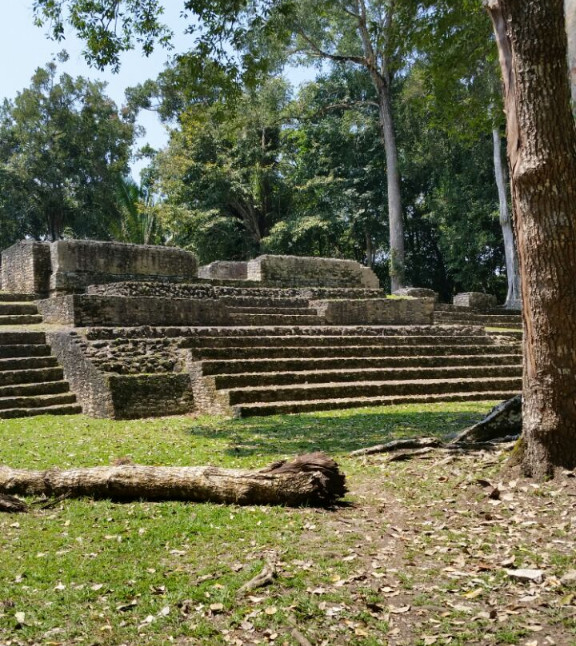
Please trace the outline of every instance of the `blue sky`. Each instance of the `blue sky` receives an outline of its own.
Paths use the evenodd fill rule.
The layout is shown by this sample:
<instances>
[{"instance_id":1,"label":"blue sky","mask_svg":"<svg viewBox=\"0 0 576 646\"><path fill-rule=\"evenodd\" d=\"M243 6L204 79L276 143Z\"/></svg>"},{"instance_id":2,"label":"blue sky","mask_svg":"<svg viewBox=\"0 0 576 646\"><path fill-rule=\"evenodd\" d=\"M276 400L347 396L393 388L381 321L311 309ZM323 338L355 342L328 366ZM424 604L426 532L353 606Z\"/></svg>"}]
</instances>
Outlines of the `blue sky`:
<instances>
[{"instance_id":1,"label":"blue sky","mask_svg":"<svg viewBox=\"0 0 576 646\"><path fill-rule=\"evenodd\" d=\"M2 4L2 20L0 24L0 59L2 66L0 77L0 100L14 97L17 92L28 86L35 69L49 62L61 49L66 49L70 57L66 63L58 65L58 69L73 76L82 76L108 82L107 94L120 106L124 100L124 90L149 78L155 78L173 53L185 51L192 46L192 38L184 33L186 22L179 17L183 0L165 0L164 22L174 31L174 50L170 51L159 48L148 58L136 51L125 53L122 57L122 65L117 75L109 71L101 72L89 67L82 56L83 44L69 32L64 42L54 42L47 38L45 29L34 26L32 7L32 0L0 0ZM147 142L155 148L161 148L167 141L167 132L154 113L143 112L138 123L146 128L146 134L140 144ZM293 70L288 74L292 81L297 83L312 76L312 70ZM133 167L133 175L138 175L141 164L135 163Z\"/></svg>"},{"instance_id":2,"label":"blue sky","mask_svg":"<svg viewBox=\"0 0 576 646\"><path fill-rule=\"evenodd\" d=\"M100 72L88 66L81 55L83 44L70 33L65 41L59 43L50 40L45 36L46 30L35 26L33 21L32 4L31 0L3 0L2 17L0 24L0 61L2 61L2 71L0 77L0 98L13 98L17 92L28 86L35 69L49 62L57 52L65 48L70 57L67 63L58 65L58 69L74 76L83 76L108 82L107 94L120 106L124 100L124 89L150 78L154 78L163 68L171 53L166 50L158 48L148 59L136 51L127 53L123 56L121 69L116 75L111 72ZM179 1L166 2L171 8L166 8L165 19L175 32L174 45L180 52L191 46L190 37L183 34L185 23L179 19ZM140 123L146 128L146 135L141 143L148 142L154 147L161 147L167 140L166 131L153 113L142 113ZM133 172L137 173L140 165L136 164Z\"/></svg>"}]
</instances>

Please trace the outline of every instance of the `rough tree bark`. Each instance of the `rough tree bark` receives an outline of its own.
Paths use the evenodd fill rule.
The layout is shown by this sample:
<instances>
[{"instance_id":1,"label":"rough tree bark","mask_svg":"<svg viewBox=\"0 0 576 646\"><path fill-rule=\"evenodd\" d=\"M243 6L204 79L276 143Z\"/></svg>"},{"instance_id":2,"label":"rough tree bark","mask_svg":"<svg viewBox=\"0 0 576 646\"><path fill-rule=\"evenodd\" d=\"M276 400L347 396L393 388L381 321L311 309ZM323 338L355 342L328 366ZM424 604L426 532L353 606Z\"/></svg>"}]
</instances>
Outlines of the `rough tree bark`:
<instances>
[{"instance_id":1,"label":"rough tree bark","mask_svg":"<svg viewBox=\"0 0 576 646\"><path fill-rule=\"evenodd\" d=\"M526 448L523 460L523 469L526 475L541 479L553 476L556 467L576 468L576 129L570 106L570 92L567 70L567 46L563 0L485 0L493 22L504 81L505 104L512 197L522 285L524 341L523 402L523 432Z\"/></svg>"},{"instance_id":2,"label":"rough tree bark","mask_svg":"<svg viewBox=\"0 0 576 646\"><path fill-rule=\"evenodd\" d=\"M211 467L158 467L128 464L123 465L65 470L52 469L44 471L20 470L0 465L0 494L34 495L105 498L119 501L140 500L158 501L167 500L225 503L244 505L275 505L298 506L305 504L325 506L333 504L346 493L345 477L332 459L320 452L297 457L291 462L279 462L259 471L252 471Z\"/></svg>"}]
</instances>

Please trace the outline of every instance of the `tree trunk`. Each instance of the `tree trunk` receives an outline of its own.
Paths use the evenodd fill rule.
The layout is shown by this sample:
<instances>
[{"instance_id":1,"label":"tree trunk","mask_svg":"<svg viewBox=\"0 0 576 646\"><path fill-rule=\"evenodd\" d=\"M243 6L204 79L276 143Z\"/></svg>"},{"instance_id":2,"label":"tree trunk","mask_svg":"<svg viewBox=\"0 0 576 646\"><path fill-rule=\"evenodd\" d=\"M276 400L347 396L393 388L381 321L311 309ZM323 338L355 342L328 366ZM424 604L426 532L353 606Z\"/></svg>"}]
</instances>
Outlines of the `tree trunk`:
<instances>
[{"instance_id":1,"label":"tree trunk","mask_svg":"<svg viewBox=\"0 0 576 646\"><path fill-rule=\"evenodd\" d=\"M388 85L379 77L377 84L379 111L379 119L383 142L385 147L388 203L390 254L389 267L391 282L391 294L405 286L405 266L404 231L400 191L400 179L398 167L398 156L392 114L390 95Z\"/></svg>"},{"instance_id":2,"label":"tree trunk","mask_svg":"<svg viewBox=\"0 0 576 646\"><path fill-rule=\"evenodd\" d=\"M566 64L567 50L563 0L487 0L486 5L493 20L505 87L505 103L513 209L522 282L524 341L523 400L523 431L526 447L523 464L524 474L542 479L553 476L556 467L576 468L576 129L570 106L570 91Z\"/></svg>"},{"instance_id":3,"label":"tree trunk","mask_svg":"<svg viewBox=\"0 0 576 646\"><path fill-rule=\"evenodd\" d=\"M156 467L129 464L105 467L82 468L67 470L52 469L45 471L20 470L0 465L0 493L9 494L107 498L120 501L141 500L159 501L164 500L174 500L252 505L268 504L294 506L309 504L324 506L332 504L345 494L345 476L340 472L337 464L324 454L316 453L301 456L290 462L280 462L258 471L252 471L211 467Z\"/></svg>"},{"instance_id":4,"label":"tree trunk","mask_svg":"<svg viewBox=\"0 0 576 646\"><path fill-rule=\"evenodd\" d=\"M505 307L512 308L517 308L521 305L520 281L515 239L508 204L505 172L502 160L500 133L498 127L493 127L493 149L494 169L499 199L499 218L503 235L508 289L505 303Z\"/></svg>"},{"instance_id":5,"label":"tree trunk","mask_svg":"<svg viewBox=\"0 0 576 646\"><path fill-rule=\"evenodd\" d=\"M574 110L576 107L576 0L565 0L565 9L566 29L568 37L568 57L571 85L571 91L573 106Z\"/></svg>"}]
</instances>

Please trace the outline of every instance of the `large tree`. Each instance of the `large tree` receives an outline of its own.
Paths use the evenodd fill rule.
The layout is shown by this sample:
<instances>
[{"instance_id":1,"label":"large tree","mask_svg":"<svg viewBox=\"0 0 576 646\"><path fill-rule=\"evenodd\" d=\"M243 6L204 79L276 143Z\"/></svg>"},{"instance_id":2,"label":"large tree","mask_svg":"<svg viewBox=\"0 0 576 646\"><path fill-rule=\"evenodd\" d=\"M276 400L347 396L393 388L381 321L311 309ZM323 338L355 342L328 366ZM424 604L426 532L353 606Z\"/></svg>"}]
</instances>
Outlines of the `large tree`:
<instances>
[{"instance_id":1,"label":"large tree","mask_svg":"<svg viewBox=\"0 0 576 646\"><path fill-rule=\"evenodd\" d=\"M511 176L513 204L522 279L524 340L523 424L525 445L523 464L525 474L539 478L551 477L558 466L573 469L576 465L576 130L570 106L570 90L567 69L567 44L563 0L486 0L486 5L492 18L498 45L505 88L505 107L507 119L508 153Z\"/></svg>"},{"instance_id":2,"label":"large tree","mask_svg":"<svg viewBox=\"0 0 576 646\"><path fill-rule=\"evenodd\" d=\"M306 0L245 0L239 3L231 0L186 0L184 7L197 18L192 22L188 30L198 35L195 51L185 60L204 70L203 62L207 59L216 59L235 73L241 71L247 79L286 60L290 53L310 60L320 60L360 67L367 71L373 86L373 99L378 107L380 134L386 153L387 213L389 224L389 262L392 290L402 287L405 281L404 232L398 155L392 108L393 78L410 64L411 35L419 19L427 13L416 0L321 0L311 3ZM90 59L99 66L109 63L117 66L119 53L145 34L153 39L162 33L158 22L158 8L156 0L107 0L97 4L76 0L55 3L50 0L36 0L35 5L38 15L48 19L55 37L62 37L66 18L89 44ZM145 17L153 17L157 20L147 28ZM115 31L115 25L122 26L119 35Z\"/></svg>"},{"instance_id":3,"label":"large tree","mask_svg":"<svg viewBox=\"0 0 576 646\"><path fill-rule=\"evenodd\" d=\"M248 90L234 102L214 101L207 105L193 104L179 116L179 128L172 130L169 146L157 155L156 162L160 192L167 197L163 209L165 225L174 232L174 240L193 249L204 263L219 259L245 259L261 253L261 243L275 223L287 216L291 205L291 194L287 189L281 149L285 108L290 98L290 88L281 79L271 79L255 92Z\"/></svg>"},{"instance_id":4,"label":"large tree","mask_svg":"<svg viewBox=\"0 0 576 646\"><path fill-rule=\"evenodd\" d=\"M0 108L0 192L11 197L0 201L0 217L18 224L14 228L14 236L27 235L38 238L59 239L66 230L75 235L93 237L107 237L108 223L118 215L115 193L119 178L127 172L134 132L133 117L119 113L115 104L104 94L104 84L80 78L75 79L65 74L57 78L55 64L51 63L35 72L30 87L19 93L13 101L5 101Z\"/></svg>"}]
</instances>

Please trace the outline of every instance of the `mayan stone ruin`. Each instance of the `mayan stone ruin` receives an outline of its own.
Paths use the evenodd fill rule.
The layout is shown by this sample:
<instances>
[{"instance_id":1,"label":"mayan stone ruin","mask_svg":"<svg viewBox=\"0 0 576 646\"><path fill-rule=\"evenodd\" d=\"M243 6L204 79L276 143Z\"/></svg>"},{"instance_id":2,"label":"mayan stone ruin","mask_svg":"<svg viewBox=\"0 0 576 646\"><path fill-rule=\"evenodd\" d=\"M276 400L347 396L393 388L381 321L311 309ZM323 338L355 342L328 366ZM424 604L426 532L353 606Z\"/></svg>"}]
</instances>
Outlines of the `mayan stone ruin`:
<instances>
[{"instance_id":1,"label":"mayan stone ruin","mask_svg":"<svg viewBox=\"0 0 576 646\"><path fill-rule=\"evenodd\" d=\"M440 304L431 290L410 288L391 298L381 288L374 272L351 260L264 255L247 262L218 261L200 268L194 255L182 249L80 240L63 240L51 243L24 241L2 251L0 305L0 417L17 417L45 413L84 413L95 417L134 418L204 412L239 417L401 403L511 398L521 388L520 332L488 333L486 327L520 329L520 316L497 308L493 299L483 294L464 294L452 304Z\"/></svg>"}]
</instances>

